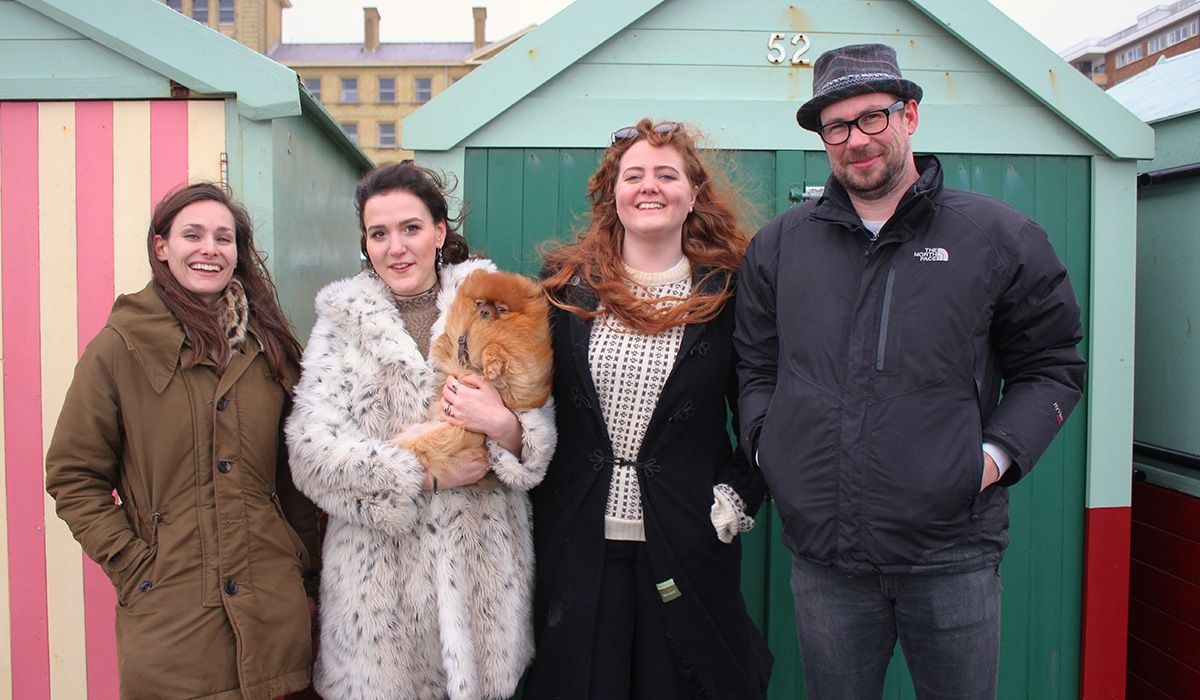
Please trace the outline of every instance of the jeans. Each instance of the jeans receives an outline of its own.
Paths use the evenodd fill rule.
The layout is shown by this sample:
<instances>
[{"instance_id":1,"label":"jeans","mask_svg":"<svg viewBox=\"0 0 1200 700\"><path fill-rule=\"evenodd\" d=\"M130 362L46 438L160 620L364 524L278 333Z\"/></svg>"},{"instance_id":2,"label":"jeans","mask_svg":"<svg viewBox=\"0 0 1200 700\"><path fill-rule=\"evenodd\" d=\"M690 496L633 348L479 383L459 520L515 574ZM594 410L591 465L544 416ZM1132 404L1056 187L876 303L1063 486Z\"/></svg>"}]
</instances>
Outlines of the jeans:
<instances>
[{"instance_id":1,"label":"jeans","mask_svg":"<svg viewBox=\"0 0 1200 700\"><path fill-rule=\"evenodd\" d=\"M965 573L941 574L882 574L848 575L794 556L792 579L799 642L809 700L880 700L886 671L899 639L919 699L972 698L993 700L996 696L999 659L1001 582L997 566Z\"/></svg>"}]
</instances>

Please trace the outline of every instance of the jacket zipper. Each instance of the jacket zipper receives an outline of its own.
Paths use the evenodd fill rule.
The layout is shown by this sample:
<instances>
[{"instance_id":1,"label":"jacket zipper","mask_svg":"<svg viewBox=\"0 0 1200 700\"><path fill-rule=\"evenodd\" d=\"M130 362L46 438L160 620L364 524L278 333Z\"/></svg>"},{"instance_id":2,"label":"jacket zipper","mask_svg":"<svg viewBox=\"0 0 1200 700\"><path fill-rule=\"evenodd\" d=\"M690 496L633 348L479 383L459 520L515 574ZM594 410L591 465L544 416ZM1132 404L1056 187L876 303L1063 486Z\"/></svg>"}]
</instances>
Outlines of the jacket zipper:
<instances>
[{"instance_id":1,"label":"jacket zipper","mask_svg":"<svg viewBox=\"0 0 1200 700\"><path fill-rule=\"evenodd\" d=\"M895 272L895 268L891 268L888 273L885 285L884 296L879 328L879 335L877 347L876 370L881 372L884 368L884 362L890 317L890 309L892 302Z\"/></svg>"}]
</instances>

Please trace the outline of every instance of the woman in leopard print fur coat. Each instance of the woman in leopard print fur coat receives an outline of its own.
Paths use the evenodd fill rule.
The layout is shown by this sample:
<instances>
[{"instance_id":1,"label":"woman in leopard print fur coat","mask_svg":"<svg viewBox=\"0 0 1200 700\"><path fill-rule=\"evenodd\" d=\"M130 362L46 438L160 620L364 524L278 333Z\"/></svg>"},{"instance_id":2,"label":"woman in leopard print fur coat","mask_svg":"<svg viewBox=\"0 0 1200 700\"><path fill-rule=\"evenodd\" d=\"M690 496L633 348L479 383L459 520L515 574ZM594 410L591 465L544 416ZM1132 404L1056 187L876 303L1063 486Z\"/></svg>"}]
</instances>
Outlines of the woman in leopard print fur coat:
<instances>
[{"instance_id":1,"label":"woman in leopard print fur coat","mask_svg":"<svg viewBox=\"0 0 1200 700\"><path fill-rule=\"evenodd\" d=\"M409 164L380 166L361 181L356 194L368 270L322 289L316 300L318 318L305 353L287 438L297 486L329 515L320 592L320 639L315 686L327 698L402 698L409 700L509 698L531 657L532 535L527 491L541 481L556 444L552 406L514 413L503 406L493 388L470 377L447 381L442 391L445 420L488 435L489 458L437 483L413 453L397 445L393 438L406 427L424 421L438 377L427 360L430 337L437 337L458 284L474 269L496 269L490 261L467 258L466 244L448 215L442 182L434 173ZM463 488L492 472L500 484L495 489Z\"/></svg>"}]
</instances>

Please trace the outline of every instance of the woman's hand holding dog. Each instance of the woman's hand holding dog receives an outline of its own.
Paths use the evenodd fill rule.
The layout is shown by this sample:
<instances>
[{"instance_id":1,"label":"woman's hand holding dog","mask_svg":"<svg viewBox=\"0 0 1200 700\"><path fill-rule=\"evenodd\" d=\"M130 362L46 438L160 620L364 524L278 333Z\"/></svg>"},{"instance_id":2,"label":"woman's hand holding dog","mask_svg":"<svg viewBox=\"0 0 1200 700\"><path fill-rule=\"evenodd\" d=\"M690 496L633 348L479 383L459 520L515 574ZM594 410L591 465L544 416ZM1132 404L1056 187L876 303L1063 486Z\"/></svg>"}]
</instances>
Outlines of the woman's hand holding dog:
<instances>
[{"instance_id":1,"label":"woman's hand holding dog","mask_svg":"<svg viewBox=\"0 0 1200 700\"><path fill-rule=\"evenodd\" d=\"M449 471L441 472L436 481L430 472L426 472L423 490L428 491L434 491L450 489L475 484L485 477L490 472L490 465L486 459L467 459L458 461Z\"/></svg>"},{"instance_id":2,"label":"woman's hand holding dog","mask_svg":"<svg viewBox=\"0 0 1200 700\"><path fill-rule=\"evenodd\" d=\"M522 428L515 414L505 406L498 392L485 378L471 372L458 377L448 377L443 386L441 420L474 432L485 434L520 459L522 451Z\"/></svg>"}]
</instances>

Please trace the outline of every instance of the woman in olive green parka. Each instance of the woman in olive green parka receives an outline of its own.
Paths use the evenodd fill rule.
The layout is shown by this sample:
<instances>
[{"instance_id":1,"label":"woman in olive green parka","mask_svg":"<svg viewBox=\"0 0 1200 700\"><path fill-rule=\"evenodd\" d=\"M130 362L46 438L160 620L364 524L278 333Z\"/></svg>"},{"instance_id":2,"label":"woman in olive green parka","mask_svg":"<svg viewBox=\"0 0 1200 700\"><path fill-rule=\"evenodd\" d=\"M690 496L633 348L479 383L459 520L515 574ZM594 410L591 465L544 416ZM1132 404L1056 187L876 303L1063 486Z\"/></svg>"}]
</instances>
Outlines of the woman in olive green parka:
<instances>
[{"instance_id":1,"label":"woman in olive green parka","mask_svg":"<svg viewBox=\"0 0 1200 700\"><path fill-rule=\"evenodd\" d=\"M153 280L142 292L117 298L107 323L80 358L46 458L47 489L76 539L112 580L117 594L116 626L122 698L272 698L307 687L311 674L310 583L316 583L317 521L315 509L293 486L280 438L297 372L299 348L277 303L274 288L253 243L249 216L220 186L204 183L185 187L167 196L154 211L148 241Z\"/></svg>"}]
</instances>

